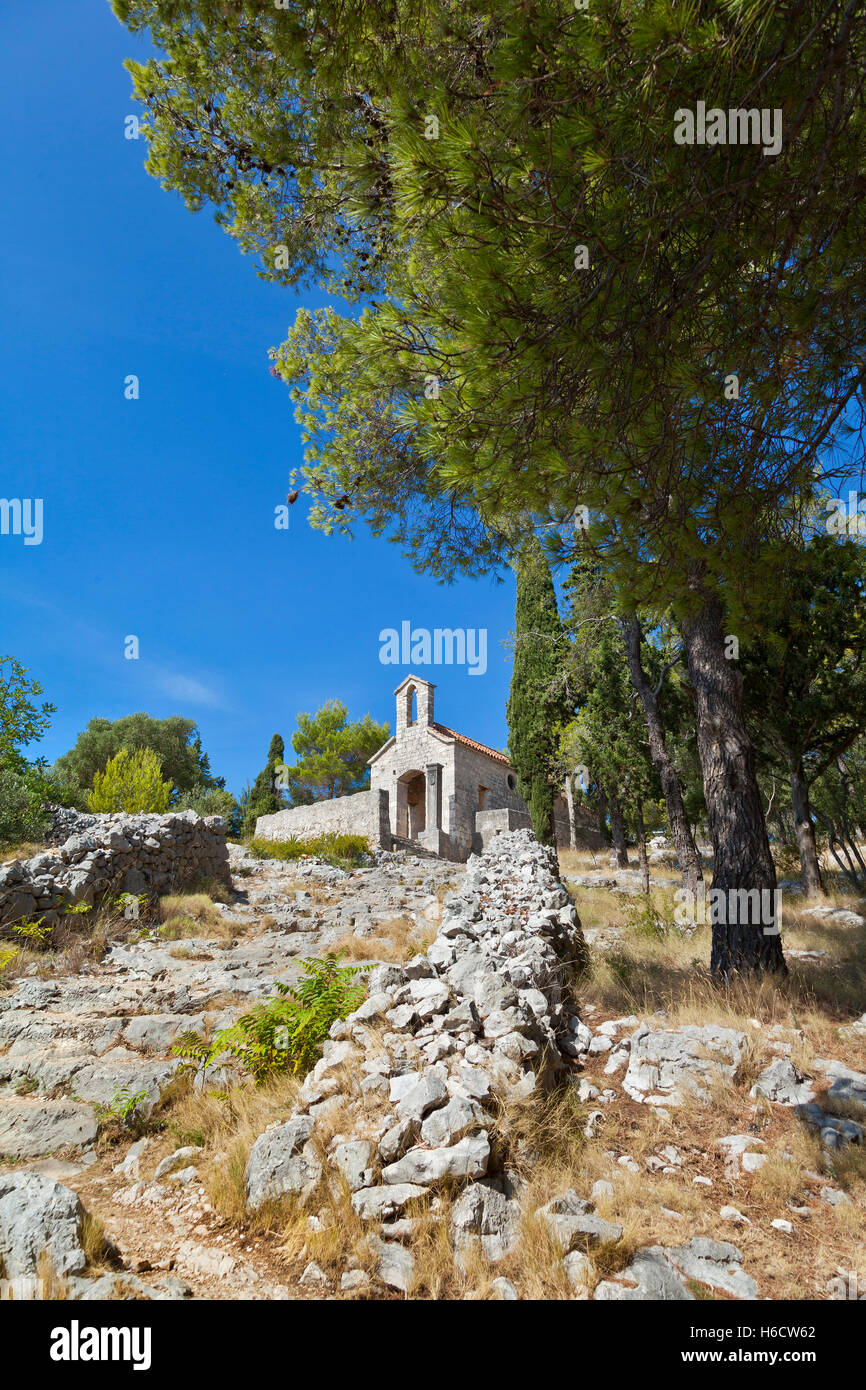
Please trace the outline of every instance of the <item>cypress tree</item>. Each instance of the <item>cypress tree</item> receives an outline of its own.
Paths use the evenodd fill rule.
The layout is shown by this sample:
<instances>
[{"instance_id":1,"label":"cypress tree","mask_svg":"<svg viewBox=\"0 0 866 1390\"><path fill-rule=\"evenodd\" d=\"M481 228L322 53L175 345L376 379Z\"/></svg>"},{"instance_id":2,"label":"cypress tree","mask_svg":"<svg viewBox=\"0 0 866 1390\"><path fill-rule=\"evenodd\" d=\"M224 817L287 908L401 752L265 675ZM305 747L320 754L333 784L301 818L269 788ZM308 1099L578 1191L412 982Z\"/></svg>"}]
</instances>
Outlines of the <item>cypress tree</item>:
<instances>
[{"instance_id":1,"label":"cypress tree","mask_svg":"<svg viewBox=\"0 0 866 1390\"><path fill-rule=\"evenodd\" d=\"M528 806L534 832L541 843L554 844L554 806L558 791L554 775L560 728L574 713L564 692L566 644L560 620L551 570L539 540L533 535L521 547L517 567L517 579L514 664L507 709L510 757L517 774L519 790Z\"/></svg>"},{"instance_id":2,"label":"cypress tree","mask_svg":"<svg viewBox=\"0 0 866 1390\"><path fill-rule=\"evenodd\" d=\"M284 740L278 733L271 738L266 766L258 775L253 785L245 812L244 829L246 833L254 834L257 817L274 813L284 808L285 802L276 786L277 766L283 764L285 751Z\"/></svg>"}]
</instances>

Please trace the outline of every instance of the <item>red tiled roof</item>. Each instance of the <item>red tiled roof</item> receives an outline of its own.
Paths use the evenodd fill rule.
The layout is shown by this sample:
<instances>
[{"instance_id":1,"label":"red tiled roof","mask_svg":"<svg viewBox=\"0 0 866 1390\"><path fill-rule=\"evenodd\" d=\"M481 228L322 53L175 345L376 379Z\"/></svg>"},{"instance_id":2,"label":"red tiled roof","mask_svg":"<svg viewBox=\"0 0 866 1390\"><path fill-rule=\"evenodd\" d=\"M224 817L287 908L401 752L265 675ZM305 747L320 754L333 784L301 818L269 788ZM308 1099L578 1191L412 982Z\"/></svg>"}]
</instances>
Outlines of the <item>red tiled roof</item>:
<instances>
[{"instance_id":1,"label":"red tiled roof","mask_svg":"<svg viewBox=\"0 0 866 1390\"><path fill-rule=\"evenodd\" d=\"M507 755L438 723L433 723L432 727L462 744L469 747L506 765L511 767L510 760Z\"/></svg>"}]
</instances>

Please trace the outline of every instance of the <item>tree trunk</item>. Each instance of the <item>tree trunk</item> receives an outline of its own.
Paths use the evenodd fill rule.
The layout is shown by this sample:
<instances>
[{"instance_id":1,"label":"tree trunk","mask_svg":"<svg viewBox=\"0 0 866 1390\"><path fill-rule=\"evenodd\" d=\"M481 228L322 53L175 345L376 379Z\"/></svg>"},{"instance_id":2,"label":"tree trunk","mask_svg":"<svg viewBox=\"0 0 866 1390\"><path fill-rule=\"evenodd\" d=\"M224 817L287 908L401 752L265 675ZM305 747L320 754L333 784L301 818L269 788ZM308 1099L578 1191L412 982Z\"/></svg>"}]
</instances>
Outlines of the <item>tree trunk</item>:
<instances>
[{"instance_id":1,"label":"tree trunk","mask_svg":"<svg viewBox=\"0 0 866 1390\"><path fill-rule=\"evenodd\" d=\"M608 804L607 797L603 789L599 785L598 792L598 830L603 844L610 845L610 837L607 822L607 816Z\"/></svg>"},{"instance_id":2,"label":"tree trunk","mask_svg":"<svg viewBox=\"0 0 866 1390\"><path fill-rule=\"evenodd\" d=\"M565 789L568 811L569 833L569 847L573 850L577 848L577 828L573 778L573 773L565 777Z\"/></svg>"},{"instance_id":3,"label":"tree trunk","mask_svg":"<svg viewBox=\"0 0 866 1390\"><path fill-rule=\"evenodd\" d=\"M617 867L628 869L629 865L621 805L615 792L609 791L608 796L610 814L611 842L616 854Z\"/></svg>"},{"instance_id":4,"label":"tree trunk","mask_svg":"<svg viewBox=\"0 0 866 1390\"><path fill-rule=\"evenodd\" d=\"M790 753L788 757L792 805L798 849L800 857L804 892L808 895L824 895L825 891L821 875L816 845L814 825L812 820L808 787L804 774L802 758Z\"/></svg>"},{"instance_id":5,"label":"tree trunk","mask_svg":"<svg viewBox=\"0 0 866 1390\"><path fill-rule=\"evenodd\" d=\"M780 839L781 843L786 844L790 842L791 836L782 807L778 806L774 814L774 817L779 830Z\"/></svg>"},{"instance_id":6,"label":"tree trunk","mask_svg":"<svg viewBox=\"0 0 866 1390\"><path fill-rule=\"evenodd\" d=\"M639 863L642 879L642 887L645 895L649 895L649 871L644 823L642 811L642 803L638 801L635 814Z\"/></svg>"},{"instance_id":7,"label":"tree trunk","mask_svg":"<svg viewBox=\"0 0 866 1390\"><path fill-rule=\"evenodd\" d=\"M684 646L695 705L698 745L714 860L714 873L711 887L712 927L711 973L724 979L738 971L786 973L776 912L776 877L755 770L754 752L746 731L742 705L742 681L734 662L726 659L721 604L714 598L705 601L703 608L683 625Z\"/></svg>"},{"instance_id":8,"label":"tree trunk","mask_svg":"<svg viewBox=\"0 0 866 1390\"><path fill-rule=\"evenodd\" d=\"M842 800L840 815L842 834L841 838L845 847L846 856L849 860L855 859L865 879L866 877L866 866L860 853L856 841L856 834L850 823L848 812L851 790L839 759L836 758L836 769L839 775Z\"/></svg>"},{"instance_id":9,"label":"tree trunk","mask_svg":"<svg viewBox=\"0 0 866 1390\"><path fill-rule=\"evenodd\" d=\"M622 626L631 679L644 707L648 730L650 754L662 786L668 817L684 888L697 899L698 885L703 879L700 859L684 807L679 777L667 748L665 731L659 709L657 694L650 684L642 667L640 656L641 626L636 614L632 614Z\"/></svg>"}]
</instances>

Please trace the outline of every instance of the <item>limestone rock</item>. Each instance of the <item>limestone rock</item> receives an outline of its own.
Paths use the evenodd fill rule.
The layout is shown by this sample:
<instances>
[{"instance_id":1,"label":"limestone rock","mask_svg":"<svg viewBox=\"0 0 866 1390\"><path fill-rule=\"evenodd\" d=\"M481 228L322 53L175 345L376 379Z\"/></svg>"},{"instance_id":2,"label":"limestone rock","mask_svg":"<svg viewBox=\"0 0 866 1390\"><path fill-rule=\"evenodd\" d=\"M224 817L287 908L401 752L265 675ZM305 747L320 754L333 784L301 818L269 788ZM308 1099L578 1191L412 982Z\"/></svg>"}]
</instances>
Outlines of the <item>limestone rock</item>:
<instances>
[{"instance_id":1,"label":"limestone rock","mask_svg":"<svg viewBox=\"0 0 866 1390\"><path fill-rule=\"evenodd\" d=\"M46 1255L55 1274L63 1275L83 1269L87 1261L80 1240L80 1227L84 1211L78 1196L68 1188L39 1174L26 1172L0 1173L0 1259L8 1279L38 1275L41 1256Z\"/></svg>"},{"instance_id":2,"label":"limestone rock","mask_svg":"<svg viewBox=\"0 0 866 1390\"><path fill-rule=\"evenodd\" d=\"M602 1281L595 1289L594 1300L601 1301L694 1301L694 1295L690 1293L666 1259L664 1252L660 1247L649 1247L636 1253L631 1262L615 1279Z\"/></svg>"},{"instance_id":3,"label":"limestone rock","mask_svg":"<svg viewBox=\"0 0 866 1390\"><path fill-rule=\"evenodd\" d=\"M374 1235L367 1237L369 1246L377 1261L377 1274L384 1284L408 1294L414 1281L415 1273L415 1261L410 1251L398 1243L385 1241Z\"/></svg>"},{"instance_id":4,"label":"limestone rock","mask_svg":"<svg viewBox=\"0 0 866 1390\"><path fill-rule=\"evenodd\" d=\"M412 1183L393 1183L388 1185L369 1187L356 1191L351 1198L352 1207L363 1220L386 1220L396 1215L413 1199L427 1195L426 1187Z\"/></svg>"},{"instance_id":5,"label":"limestone rock","mask_svg":"<svg viewBox=\"0 0 866 1390\"><path fill-rule=\"evenodd\" d=\"M315 1186L321 1175L321 1164L308 1144L315 1122L309 1117L299 1116L278 1127L265 1132L254 1142L246 1168L247 1205L249 1210L256 1211L268 1200L273 1200L288 1194L301 1194Z\"/></svg>"},{"instance_id":6,"label":"limestone rock","mask_svg":"<svg viewBox=\"0 0 866 1390\"><path fill-rule=\"evenodd\" d=\"M750 1091L751 1097L762 1096L781 1105L792 1106L814 1100L815 1094L802 1074L788 1058L780 1057L762 1071Z\"/></svg>"},{"instance_id":7,"label":"limestone rock","mask_svg":"<svg viewBox=\"0 0 866 1390\"><path fill-rule=\"evenodd\" d=\"M706 1093L706 1081L715 1073L734 1075L743 1056L746 1044L746 1034L715 1025L689 1025L673 1030L641 1028L632 1036L629 1064L622 1085L631 1098L642 1101L665 1100L680 1103L691 1090Z\"/></svg>"},{"instance_id":8,"label":"limestone rock","mask_svg":"<svg viewBox=\"0 0 866 1390\"><path fill-rule=\"evenodd\" d=\"M595 1213L591 1203L579 1197L571 1188L536 1211L536 1215L541 1219L565 1256L579 1247L584 1249L606 1242L619 1240L622 1236L622 1226L606 1221Z\"/></svg>"},{"instance_id":9,"label":"limestone rock","mask_svg":"<svg viewBox=\"0 0 866 1390\"><path fill-rule=\"evenodd\" d=\"M502 1181L488 1180L473 1183L464 1190L453 1204L451 1217L457 1251L464 1251L477 1242L486 1258L492 1262L502 1259L514 1250L519 1239L520 1223L520 1205L513 1195L502 1191Z\"/></svg>"},{"instance_id":10,"label":"limestone rock","mask_svg":"<svg viewBox=\"0 0 866 1390\"><path fill-rule=\"evenodd\" d=\"M0 1154L13 1158L34 1157L70 1147L83 1148L93 1143L97 1134L97 1125L93 1110L89 1105L63 1100L0 1100Z\"/></svg>"},{"instance_id":11,"label":"limestone rock","mask_svg":"<svg viewBox=\"0 0 866 1390\"><path fill-rule=\"evenodd\" d=\"M485 1175L490 1152L490 1147L486 1130L476 1135L467 1136L455 1144L444 1148L432 1149L415 1148L408 1151L401 1159L385 1168L382 1177L387 1184L421 1184L428 1185L445 1178L475 1178Z\"/></svg>"}]
</instances>

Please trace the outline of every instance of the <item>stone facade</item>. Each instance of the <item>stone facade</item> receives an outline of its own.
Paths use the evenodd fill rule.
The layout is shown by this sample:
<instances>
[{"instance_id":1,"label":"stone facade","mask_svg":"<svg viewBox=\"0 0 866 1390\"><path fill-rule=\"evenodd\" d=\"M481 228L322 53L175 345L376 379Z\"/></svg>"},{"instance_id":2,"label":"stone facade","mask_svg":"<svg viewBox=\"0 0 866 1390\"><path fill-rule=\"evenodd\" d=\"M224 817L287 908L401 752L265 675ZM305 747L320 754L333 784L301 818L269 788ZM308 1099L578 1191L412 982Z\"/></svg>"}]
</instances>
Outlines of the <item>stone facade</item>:
<instances>
[{"instance_id":1,"label":"stone facade","mask_svg":"<svg viewBox=\"0 0 866 1390\"><path fill-rule=\"evenodd\" d=\"M256 833L269 839L314 835L326 830L366 835L374 847L391 848L394 843L409 842L438 856L463 862L473 850L483 849L493 831L529 828L528 807L518 793L516 775L506 755L436 722L434 714L434 685L411 674L396 688L396 732L370 760L371 791L259 817ZM568 848L574 841L566 798L560 794L555 813L557 845Z\"/></svg>"}]
</instances>

